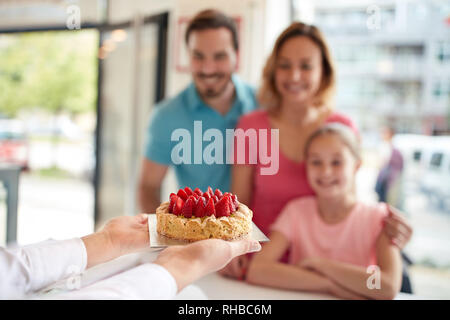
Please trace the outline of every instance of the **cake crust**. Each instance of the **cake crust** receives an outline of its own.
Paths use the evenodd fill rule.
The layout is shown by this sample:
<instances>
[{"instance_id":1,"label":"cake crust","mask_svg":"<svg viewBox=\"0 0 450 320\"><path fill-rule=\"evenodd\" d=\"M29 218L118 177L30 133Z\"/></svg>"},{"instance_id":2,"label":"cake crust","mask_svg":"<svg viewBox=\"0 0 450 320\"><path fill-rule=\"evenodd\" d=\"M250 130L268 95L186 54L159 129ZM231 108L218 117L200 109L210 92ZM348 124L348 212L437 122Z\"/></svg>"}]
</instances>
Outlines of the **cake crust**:
<instances>
[{"instance_id":1,"label":"cake crust","mask_svg":"<svg viewBox=\"0 0 450 320\"><path fill-rule=\"evenodd\" d=\"M213 215L200 218L187 218L169 213L169 202L164 202L156 209L157 227L158 233L167 237L187 241L195 241L213 238L227 240L235 240L245 238L251 232L252 226L252 222L253 212L245 205L240 202L237 210L227 217L222 217L218 218Z\"/></svg>"}]
</instances>

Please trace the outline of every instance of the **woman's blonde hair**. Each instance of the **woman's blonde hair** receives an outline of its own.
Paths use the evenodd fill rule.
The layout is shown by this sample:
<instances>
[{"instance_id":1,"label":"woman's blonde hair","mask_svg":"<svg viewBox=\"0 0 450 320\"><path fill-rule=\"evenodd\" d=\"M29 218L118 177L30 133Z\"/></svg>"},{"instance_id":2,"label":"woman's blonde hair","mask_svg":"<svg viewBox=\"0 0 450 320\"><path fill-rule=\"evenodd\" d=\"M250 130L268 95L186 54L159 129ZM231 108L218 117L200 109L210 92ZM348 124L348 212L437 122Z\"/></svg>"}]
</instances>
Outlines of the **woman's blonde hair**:
<instances>
[{"instance_id":1,"label":"woman's blonde hair","mask_svg":"<svg viewBox=\"0 0 450 320\"><path fill-rule=\"evenodd\" d=\"M332 109L335 87L335 70L331 55L323 35L317 27L299 22L294 22L280 34L276 41L272 52L269 57L263 70L262 84L257 95L258 100L261 106L272 112L280 107L281 98L279 93L276 88L275 81L275 73L277 65L277 60L279 52L284 43L289 39L300 36L305 36L312 40L320 48L322 55L322 75L321 84L317 93L314 105L324 105Z\"/></svg>"}]
</instances>

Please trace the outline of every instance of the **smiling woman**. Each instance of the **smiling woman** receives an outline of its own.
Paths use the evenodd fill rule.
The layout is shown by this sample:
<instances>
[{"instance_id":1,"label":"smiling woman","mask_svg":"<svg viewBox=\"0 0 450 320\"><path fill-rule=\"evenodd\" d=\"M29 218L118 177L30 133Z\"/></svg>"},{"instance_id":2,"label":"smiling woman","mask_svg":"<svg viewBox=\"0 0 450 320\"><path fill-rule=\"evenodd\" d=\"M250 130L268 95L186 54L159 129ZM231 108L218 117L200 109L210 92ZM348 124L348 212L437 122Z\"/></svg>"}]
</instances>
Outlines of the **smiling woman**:
<instances>
[{"instance_id":1,"label":"smiling woman","mask_svg":"<svg viewBox=\"0 0 450 320\"><path fill-rule=\"evenodd\" d=\"M276 66L277 70L275 74L275 84L278 92L282 95L284 100L294 103L304 103L307 98L318 90L321 84L322 78L322 67L320 50L314 42L310 38L304 37L296 37L287 41L280 51ZM305 49L301 51L297 50L298 46Z\"/></svg>"},{"instance_id":2,"label":"smiling woman","mask_svg":"<svg viewBox=\"0 0 450 320\"><path fill-rule=\"evenodd\" d=\"M307 97L315 96L314 104L317 106L324 104L331 108L333 102L332 100L335 89L335 79L334 64L329 50L324 37L320 31L315 26L297 22L288 27L278 38L264 68L262 86L258 93L258 98L262 106L269 109L280 107L281 100L288 98L293 94L298 95L297 102L305 101ZM303 97L300 95L303 91ZM287 93L286 97L283 93Z\"/></svg>"}]
</instances>

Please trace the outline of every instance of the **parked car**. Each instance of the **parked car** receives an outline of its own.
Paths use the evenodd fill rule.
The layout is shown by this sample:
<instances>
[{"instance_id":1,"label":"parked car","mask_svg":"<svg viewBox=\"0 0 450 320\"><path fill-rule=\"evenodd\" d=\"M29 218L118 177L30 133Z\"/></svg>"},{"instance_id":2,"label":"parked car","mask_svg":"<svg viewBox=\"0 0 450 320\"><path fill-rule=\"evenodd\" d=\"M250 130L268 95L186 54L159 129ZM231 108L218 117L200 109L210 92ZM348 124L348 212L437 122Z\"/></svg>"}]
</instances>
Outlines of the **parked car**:
<instances>
[{"instance_id":1,"label":"parked car","mask_svg":"<svg viewBox=\"0 0 450 320\"><path fill-rule=\"evenodd\" d=\"M426 163L426 170L425 170L421 185L421 189L425 191L431 200L442 209L450 212L450 137L443 137L433 137L433 141L426 149L427 154L425 159Z\"/></svg>"},{"instance_id":2,"label":"parked car","mask_svg":"<svg viewBox=\"0 0 450 320\"><path fill-rule=\"evenodd\" d=\"M405 162L405 182L410 185L414 184L421 191L426 194L430 201L444 211L450 211L450 136L433 136L411 135L396 135L394 139L394 145L402 152Z\"/></svg>"},{"instance_id":3,"label":"parked car","mask_svg":"<svg viewBox=\"0 0 450 320\"><path fill-rule=\"evenodd\" d=\"M29 145L24 124L20 120L10 119L0 119L0 162L5 163L11 163L20 165L24 170L28 170L29 166Z\"/></svg>"},{"instance_id":4,"label":"parked car","mask_svg":"<svg viewBox=\"0 0 450 320\"><path fill-rule=\"evenodd\" d=\"M432 137L423 135L411 134L396 134L393 138L393 144L402 154L404 162L403 179L403 186L408 189L408 191L416 192L420 187L423 176L426 168L425 163L428 156L425 151L425 149L428 145Z\"/></svg>"}]
</instances>

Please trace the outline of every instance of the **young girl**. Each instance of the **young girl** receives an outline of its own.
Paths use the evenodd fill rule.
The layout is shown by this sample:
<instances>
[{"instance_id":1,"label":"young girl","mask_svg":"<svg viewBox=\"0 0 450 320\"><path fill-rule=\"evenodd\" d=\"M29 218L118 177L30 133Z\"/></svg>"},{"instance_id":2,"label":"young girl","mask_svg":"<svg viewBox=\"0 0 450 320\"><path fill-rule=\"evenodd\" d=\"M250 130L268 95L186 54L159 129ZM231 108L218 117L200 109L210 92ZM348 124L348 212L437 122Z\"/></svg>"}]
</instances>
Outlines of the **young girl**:
<instances>
[{"instance_id":1,"label":"young girl","mask_svg":"<svg viewBox=\"0 0 450 320\"><path fill-rule=\"evenodd\" d=\"M257 284L289 289L329 293L345 299L371 298L376 299L393 299L400 290L402 270L400 253L398 247L392 245L387 235L382 231L384 218L388 215L388 209L385 204L368 205L357 201L355 189L355 177L361 162L357 138L352 131L342 124L333 123L324 126L313 133L305 144L305 157L308 182L317 195L293 199L284 208L271 228L271 239L251 261L247 275L247 281ZM287 248L290 248L289 264L280 263L279 260Z\"/></svg>"}]
</instances>

